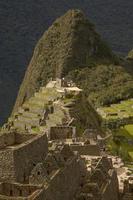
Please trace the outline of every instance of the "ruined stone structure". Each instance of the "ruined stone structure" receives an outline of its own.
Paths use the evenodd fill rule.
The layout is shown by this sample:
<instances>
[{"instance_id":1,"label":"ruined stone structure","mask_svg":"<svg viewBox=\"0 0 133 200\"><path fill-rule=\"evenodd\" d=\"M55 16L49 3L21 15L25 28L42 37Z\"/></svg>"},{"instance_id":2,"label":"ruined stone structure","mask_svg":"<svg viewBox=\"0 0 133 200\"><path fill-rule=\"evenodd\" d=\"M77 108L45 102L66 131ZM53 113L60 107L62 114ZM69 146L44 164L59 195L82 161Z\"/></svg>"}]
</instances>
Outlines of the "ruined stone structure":
<instances>
[{"instance_id":1,"label":"ruined stone structure","mask_svg":"<svg viewBox=\"0 0 133 200\"><path fill-rule=\"evenodd\" d=\"M76 127L68 126L57 126L55 127L51 127L49 133L49 140L52 141L53 144L56 143L54 144L58 143L57 144L61 142L68 144L69 144L70 147L72 151L78 152L80 155L84 155L99 156L101 155L101 145L98 144L97 137L95 135L91 134L89 136L77 137Z\"/></svg>"},{"instance_id":2,"label":"ruined stone structure","mask_svg":"<svg viewBox=\"0 0 133 200\"><path fill-rule=\"evenodd\" d=\"M61 101L66 95L71 94L76 95L81 91L71 82L69 83L59 79L58 80L49 82L47 86L40 88L39 92L35 93L28 101L24 103L3 128L0 137L0 200L120 200L118 181L116 172L113 167L111 159L107 158L101 151L103 147L103 138L98 138L97 130L91 129L84 130L83 137L77 137L76 127L71 125L74 119L70 117L69 110L74 102L67 102L66 108ZM123 190L122 200L131 200L132 187L130 183L125 183L124 192Z\"/></svg>"},{"instance_id":3,"label":"ruined stone structure","mask_svg":"<svg viewBox=\"0 0 133 200\"><path fill-rule=\"evenodd\" d=\"M133 198L133 178L129 178L128 180L125 180L124 185L123 198L122 200L132 200Z\"/></svg>"},{"instance_id":4,"label":"ruined stone structure","mask_svg":"<svg viewBox=\"0 0 133 200\"><path fill-rule=\"evenodd\" d=\"M77 151L80 155L87 155L96 156L100 156L100 149L98 145L96 144L90 145L92 144L82 144L78 143L80 144L76 143L78 144L71 144L70 146L73 151Z\"/></svg>"},{"instance_id":5,"label":"ruined stone structure","mask_svg":"<svg viewBox=\"0 0 133 200\"><path fill-rule=\"evenodd\" d=\"M55 127L51 127L50 129L49 136L50 140L62 140L76 138L76 127L68 126L57 126Z\"/></svg>"},{"instance_id":6,"label":"ruined stone structure","mask_svg":"<svg viewBox=\"0 0 133 200\"><path fill-rule=\"evenodd\" d=\"M17 200L19 199L24 200L32 199L41 200L45 199L54 200L62 200L64 196L66 200L72 199L80 184L82 175L85 171L85 167L83 167L80 157L72 151L68 145L57 147L53 150L48 151L48 143L46 134L32 135L34 134L21 134L14 132L9 133L5 133L0 136L0 193L0 200L8 199ZM73 187L70 186L73 185Z\"/></svg>"},{"instance_id":7,"label":"ruined stone structure","mask_svg":"<svg viewBox=\"0 0 133 200\"><path fill-rule=\"evenodd\" d=\"M11 183L3 182L5 183L0 183L0 200L15 200L22 199L20 200L33 199L38 199L38 196L40 196L40 192L42 191L41 187L37 186L36 186L25 184Z\"/></svg>"},{"instance_id":8,"label":"ruined stone structure","mask_svg":"<svg viewBox=\"0 0 133 200\"><path fill-rule=\"evenodd\" d=\"M118 180L116 171L113 167L112 160L106 156L106 152L101 152L105 138L97 138L100 134L97 130L101 132L101 121L99 117L92 107L85 96L88 92L84 95L80 95L76 97L82 90L71 81L66 80L63 76L68 78L77 67L82 67L77 70L87 67L90 62L96 59L100 64L103 58L105 63L112 63L113 65L109 66L96 66L97 70L102 67L104 67L100 73L110 67L112 73L114 63L119 62L110 50L95 31L93 26L85 17L82 12L75 10L71 10L62 17L55 21L53 25L45 34L39 42L36 49L32 60L25 76L12 116L4 126L0 135L0 200L128 200L132 200L133 187L131 181L125 181L123 193L120 199ZM76 126L81 133L85 129L82 137L77 138L76 130ZM90 82L92 80L87 80L86 84ZM93 123L91 119L98 122ZM50 77L56 78L53 81ZM51 80L48 82L49 77Z\"/></svg>"},{"instance_id":9,"label":"ruined stone structure","mask_svg":"<svg viewBox=\"0 0 133 200\"><path fill-rule=\"evenodd\" d=\"M83 199L82 198L86 199L103 200L107 200L108 195L113 194L109 200L118 200L119 193L118 188L118 183L116 174L112 166L111 160L105 157L100 156L99 151L91 146L88 146L82 143L83 149L79 146L73 145L77 143L67 144L52 142L52 146L48 146L48 142L46 134L44 133L38 135L26 133L21 134L16 132L11 132L3 133L0 137L0 162L0 200L19 200L17 199L26 200L63 200ZM88 164L88 158L91 159L91 165ZM71 130L67 129L68 131L73 130L71 126ZM57 127L57 133L59 128Z\"/></svg>"},{"instance_id":10,"label":"ruined stone structure","mask_svg":"<svg viewBox=\"0 0 133 200\"><path fill-rule=\"evenodd\" d=\"M54 111L53 102L55 101L59 98L61 98L61 97L60 93L56 92L56 90L49 88L41 87L43 88L40 88L39 92L35 93L33 97L32 97L20 107L17 113L14 113L13 118L11 119L13 122L13 127L18 129L19 131L23 130L22 131L28 130L30 132L34 129L38 128L39 129L41 125L42 127L46 125L48 119L48 115L50 117L51 113L52 115ZM8 123L9 125L10 127L10 123Z\"/></svg>"},{"instance_id":11,"label":"ruined stone structure","mask_svg":"<svg viewBox=\"0 0 133 200\"><path fill-rule=\"evenodd\" d=\"M77 193L75 199L78 200L84 199L95 200L118 200L119 198L119 191L118 184L117 175L113 168L111 161L107 157L103 157L101 158L93 158L91 161L91 170L89 167L88 174L88 175L84 180L80 187L80 189Z\"/></svg>"},{"instance_id":12,"label":"ruined stone structure","mask_svg":"<svg viewBox=\"0 0 133 200\"><path fill-rule=\"evenodd\" d=\"M34 165L35 165L39 162L44 158L46 157L48 150L48 143L47 139L46 134L38 135L39 136L34 136L33 135L31 139L27 138L32 136L28 136L15 134L14 135L9 133L9 139L7 139L7 144L0 149L0 181L10 181L23 183L28 181L28 177ZM10 139L12 136L13 140ZM13 136L15 137L13 139L12 135Z\"/></svg>"},{"instance_id":13,"label":"ruined stone structure","mask_svg":"<svg viewBox=\"0 0 133 200\"><path fill-rule=\"evenodd\" d=\"M14 112L11 118L9 118L8 123L3 126L3 129L9 130L13 129L17 129L20 132L27 131L31 133L31 132L35 132L35 130L36 130L40 131L49 129L51 126L55 126L70 125L73 120L70 116L69 112L69 108L67 108L63 105L63 101L62 100L66 98L68 94L69 95L73 96L79 94L82 90L74 86L73 82L68 82L64 79L58 79L54 81L51 80L46 86L47 87L40 87L39 91L34 93L34 95L25 102L22 105L17 111L18 112Z\"/></svg>"}]
</instances>

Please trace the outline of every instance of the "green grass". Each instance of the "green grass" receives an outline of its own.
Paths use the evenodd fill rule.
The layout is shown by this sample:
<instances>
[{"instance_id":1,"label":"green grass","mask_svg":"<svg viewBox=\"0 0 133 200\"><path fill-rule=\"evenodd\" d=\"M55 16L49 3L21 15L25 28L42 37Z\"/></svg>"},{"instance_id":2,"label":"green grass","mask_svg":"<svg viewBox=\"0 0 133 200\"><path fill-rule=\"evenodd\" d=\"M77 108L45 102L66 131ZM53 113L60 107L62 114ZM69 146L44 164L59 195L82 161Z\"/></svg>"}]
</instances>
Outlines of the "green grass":
<instances>
[{"instance_id":1,"label":"green grass","mask_svg":"<svg viewBox=\"0 0 133 200\"><path fill-rule=\"evenodd\" d=\"M128 99L130 100L122 101L121 103L117 104L112 104L111 106L107 107L101 107L99 108L100 112L98 111L102 118L108 120L106 121L112 120L125 119L123 118L133 117L133 99ZM103 113L107 116L105 116L101 113ZM129 128L132 129L133 129L133 128Z\"/></svg>"},{"instance_id":2,"label":"green grass","mask_svg":"<svg viewBox=\"0 0 133 200\"><path fill-rule=\"evenodd\" d=\"M132 152L128 152L128 153L132 160L133 160L133 150Z\"/></svg>"},{"instance_id":3,"label":"green grass","mask_svg":"<svg viewBox=\"0 0 133 200\"><path fill-rule=\"evenodd\" d=\"M133 145L129 143L129 140L133 140L133 135L130 134L130 132L132 129L133 125L127 125L123 127L122 127L113 133L113 139L111 139L108 143L108 148L113 155L119 155L123 160L124 161L133 162ZM132 167L133 169L133 166Z\"/></svg>"},{"instance_id":4,"label":"green grass","mask_svg":"<svg viewBox=\"0 0 133 200\"><path fill-rule=\"evenodd\" d=\"M133 161L133 145L129 143L129 140L133 141L133 124L128 124L130 125L125 125L125 126L118 129L113 132L113 139L110 140L108 144L108 147L111 152L115 155L119 155L124 159L122 160L129 161Z\"/></svg>"},{"instance_id":5,"label":"green grass","mask_svg":"<svg viewBox=\"0 0 133 200\"><path fill-rule=\"evenodd\" d=\"M127 125L123 128L133 137L133 124L129 124L131 125Z\"/></svg>"},{"instance_id":6,"label":"green grass","mask_svg":"<svg viewBox=\"0 0 133 200\"><path fill-rule=\"evenodd\" d=\"M125 142L121 142L121 143L120 145L116 144L113 140L110 140L107 147L108 147L109 151L112 151L110 152L114 155L118 155L122 157L124 161L133 161L133 146L128 144Z\"/></svg>"},{"instance_id":7,"label":"green grass","mask_svg":"<svg viewBox=\"0 0 133 200\"><path fill-rule=\"evenodd\" d=\"M37 133L41 131L40 130L39 127L34 127L36 128L32 128L32 132L33 131Z\"/></svg>"},{"instance_id":8,"label":"green grass","mask_svg":"<svg viewBox=\"0 0 133 200\"><path fill-rule=\"evenodd\" d=\"M118 136L122 136L128 139L133 139L133 124L128 124L130 125L126 125L123 127L118 128L120 129L115 130L115 131L114 135Z\"/></svg>"},{"instance_id":9,"label":"green grass","mask_svg":"<svg viewBox=\"0 0 133 200\"><path fill-rule=\"evenodd\" d=\"M65 98L63 101L64 104L70 103L75 99L73 98Z\"/></svg>"}]
</instances>

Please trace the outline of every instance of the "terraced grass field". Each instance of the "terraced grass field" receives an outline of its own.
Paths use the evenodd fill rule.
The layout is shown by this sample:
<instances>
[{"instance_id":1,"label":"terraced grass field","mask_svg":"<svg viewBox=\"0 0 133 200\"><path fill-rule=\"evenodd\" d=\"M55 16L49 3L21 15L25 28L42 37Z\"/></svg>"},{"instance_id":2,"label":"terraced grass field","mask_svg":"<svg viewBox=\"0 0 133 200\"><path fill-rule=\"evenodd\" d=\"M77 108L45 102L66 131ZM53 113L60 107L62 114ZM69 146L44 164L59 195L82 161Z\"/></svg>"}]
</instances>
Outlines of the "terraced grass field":
<instances>
[{"instance_id":1,"label":"terraced grass field","mask_svg":"<svg viewBox=\"0 0 133 200\"><path fill-rule=\"evenodd\" d=\"M133 117L133 99L129 99L129 100L124 101L120 101L122 102L118 104L113 104L108 107L101 107L97 109L98 113L100 114L103 119L110 120L116 120L126 118Z\"/></svg>"},{"instance_id":2,"label":"terraced grass field","mask_svg":"<svg viewBox=\"0 0 133 200\"><path fill-rule=\"evenodd\" d=\"M133 99L130 99L122 102L118 104L113 104L108 107L102 107L96 110L98 111L98 112L101 116L103 120L104 121L109 122L113 121L117 123L116 124L120 122L121 121L123 121L123 125L117 127L116 125L115 131L113 128L113 139L110 141L109 142L108 146L111 152L114 154L120 155L123 159L123 160L128 161L128 160L133 161ZM128 124L128 121L132 120L131 124Z\"/></svg>"}]
</instances>

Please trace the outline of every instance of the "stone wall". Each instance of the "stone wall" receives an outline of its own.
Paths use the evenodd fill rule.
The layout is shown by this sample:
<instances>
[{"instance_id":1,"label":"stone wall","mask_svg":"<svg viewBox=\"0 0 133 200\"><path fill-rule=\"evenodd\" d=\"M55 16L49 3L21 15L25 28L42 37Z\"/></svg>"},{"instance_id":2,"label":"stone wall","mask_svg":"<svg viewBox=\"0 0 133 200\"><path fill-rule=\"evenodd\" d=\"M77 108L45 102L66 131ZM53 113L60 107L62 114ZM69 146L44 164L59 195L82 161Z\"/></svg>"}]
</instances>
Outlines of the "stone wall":
<instances>
[{"instance_id":1,"label":"stone wall","mask_svg":"<svg viewBox=\"0 0 133 200\"><path fill-rule=\"evenodd\" d=\"M3 183L1 184L0 185L0 200L5 200L9 199L12 200L16 200L21 199L19 200L33 199L37 199L34 197L38 196L39 193L40 195L41 189L41 188L37 186L28 185L24 185L16 183L17 184L7 183Z\"/></svg>"},{"instance_id":2,"label":"stone wall","mask_svg":"<svg viewBox=\"0 0 133 200\"><path fill-rule=\"evenodd\" d=\"M132 200L133 198L133 181L132 177L130 178L129 179L124 181L124 185L123 196L122 200Z\"/></svg>"},{"instance_id":3,"label":"stone wall","mask_svg":"<svg viewBox=\"0 0 133 200\"><path fill-rule=\"evenodd\" d=\"M106 183L104 188L103 189L102 194L103 200L119 200L119 190L117 176L116 172L114 170L110 170L110 175L109 173L110 177L110 181L109 179L107 183Z\"/></svg>"},{"instance_id":4,"label":"stone wall","mask_svg":"<svg viewBox=\"0 0 133 200\"><path fill-rule=\"evenodd\" d=\"M72 138L75 134L76 137L76 132L75 127L69 126L57 126L55 127L51 127L50 130L49 137L50 135L50 140L60 140Z\"/></svg>"},{"instance_id":5,"label":"stone wall","mask_svg":"<svg viewBox=\"0 0 133 200\"><path fill-rule=\"evenodd\" d=\"M13 145L15 142L15 133L13 132L9 133L4 133L0 135L0 149L2 149L6 147L7 146Z\"/></svg>"},{"instance_id":6,"label":"stone wall","mask_svg":"<svg viewBox=\"0 0 133 200\"><path fill-rule=\"evenodd\" d=\"M42 162L45 158L47 154L48 150L48 143L46 134L41 135L37 136L36 137L30 140L26 143L21 145L20 147L15 149L14 152L14 158L15 168L16 180L19 182L23 182L28 181L29 176L31 171L37 163Z\"/></svg>"},{"instance_id":7,"label":"stone wall","mask_svg":"<svg viewBox=\"0 0 133 200\"><path fill-rule=\"evenodd\" d=\"M97 182L99 186L101 195L103 199L104 200L119 200L119 190L117 174L113 167L111 160L106 157L102 157L97 164L92 174L91 181Z\"/></svg>"},{"instance_id":8,"label":"stone wall","mask_svg":"<svg viewBox=\"0 0 133 200\"><path fill-rule=\"evenodd\" d=\"M100 149L98 145L80 145L76 144L78 145L72 145L70 146L72 150L72 151L76 151L79 152L80 155L86 155L99 156L100 154Z\"/></svg>"},{"instance_id":9,"label":"stone wall","mask_svg":"<svg viewBox=\"0 0 133 200\"><path fill-rule=\"evenodd\" d=\"M0 182L5 181L6 181L10 180L15 181L15 173L14 158L14 152L12 150L8 149L6 150L0 150Z\"/></svg>"},{"instance_id":10,"label":"stone wall","mask_svg":"<svg viewBox=\"0 0 133 200\"><path fill-rule=\"evenodd\" d=\"M6 132L8 133L4 133L0 135L0 149L4 149L5 147L12 146L14 145L23 143L27 141L28 140L32 139L35 135L31 134L20 134L16 132Z\"/></svg>"},{"instance_id":11,"label":"stone wall","mask_svg":"<svg viewBox=\"0 0 133 200\"><path fill-rule=\"evenodd\" d=\"M16 144L20 144L25 142L35 137L35 135L33 134L28 134L30 133L26 134L22 133L24 134L20 134L16 133L15 136L15 142Z\"/></svg>"},{"instance_id":12,"label":"stone wall","mask_svg":"<svg viewBox=\"0 0 133 200\"><path fill-rule=\"evenodd\" d=\"M22 144L9 147L5 148L4 150L0 150L0 181L12 181L23 182L27 182L29 177L28 177L31 171L37 163L41 162L46 157L48 150L48 143L46 134L42 134L44 135L38 135Z\"/></svg>"},{"instance_id":13,"label":"stone wall","mask_svg":"<svg viewBox=\"0 0 133 200\"><path fill-rule=\"evenodd\" d=\"M78 191L76 195L76 200L86 199L95 200L119 200L119 191L117 175L111 164L110 160L108 158L104 157L102 158L95 158L95 160L92 159L93 162L91 164L91 170L89 176L85 178L85 179L82 185Z\"/></svg>"},{"instance_id":14,"label":"stone wall","mask_svg":"<svg viewBox=\"0 0 133 200\"><path fill-rule=\"evenodd\" d=\"M46 189L45 187L44 195L46 199L51 200L72 200L75 193L80 185L81 184L82 176L84 173L84 169L82 172L82 167L80 161L77 156L74 156L72 159L67 161L65 168L64 168L61 170L57 170L53 176L51 178L50 184Z\"/></svg>"}]
</instances>

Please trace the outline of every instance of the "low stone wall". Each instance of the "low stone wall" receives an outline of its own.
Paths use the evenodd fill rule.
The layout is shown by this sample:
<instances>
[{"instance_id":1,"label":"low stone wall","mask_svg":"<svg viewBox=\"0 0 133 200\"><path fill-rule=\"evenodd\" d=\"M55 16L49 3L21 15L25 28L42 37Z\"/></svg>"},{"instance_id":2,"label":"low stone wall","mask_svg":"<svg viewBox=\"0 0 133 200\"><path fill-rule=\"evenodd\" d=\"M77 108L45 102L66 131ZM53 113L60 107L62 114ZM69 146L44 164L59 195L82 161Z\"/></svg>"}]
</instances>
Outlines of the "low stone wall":
<instances>
[{"instance_id":1,"label":"low stone wall","mask_svg":"<svg viewBox=\"0 0 133 200\"><path fill-rule=\"evenodd\" d=\"M100 149L98 145L70 145L70 146L72 150L72 151L76 151L79 152L80 155L86 155L99 156L100 154Z\"/></svg>"},{"instance_id":2,"label":"low stone wall","mask_svg":"<svg viewBox=\"0 0 133 200\"><path fill-rule=\"evenodd\" d=\"M55 127L51 127L50 130L49 137L50 135L50 140L60 140L65 139L72 138L75 133L76 135L76 132L75 127L69 126L59 126Z\"/></svg>"},{"instance_id":3,"label":"low stone wall","mask_svg":"<svg viewBox=\"0 0 133 200\"><path fill-rule=\"evenodd\" d=\"M15 142L15 133L13 132L9 133L4 133L1 135L0 136L0 149L2 149L6 147L7 146L13 145Z\"/></svg>"},{"instance_id":4,"label":"low stone wall","mask_svg":"<svg viewBox=\"0 0 133 200\"><path fill-rule=\"evenodd\" d=\"M34 138L36 136L33 134L28 134L30 133L26 134L20 134L16 133L15 136L15 142L16 144L20 144L25 142L29 140Z\"/></svg>"},{"instance_id":5,"label":"low stone wall","mask_svg":"<svg viewBox=\"0 0 133 200\"><path fill-rule=\"evenodd\" d=\"M6 132L8 133L4 133L0 135L0 149L3 149L9 146L13 146L14 145L23 143L33 138L34 137L36 136L32 134L21 134L14 132Z\"/></svg>"},{"instance_id":6,"label":"low stone wall","mask_svg":"<svg viewBox=\"0 0 133 200\"><path fill-rule=\"evenodd\" d=\"M0 200L19 200L17 199L21 200L36 199L36 198L34 197L39 196L37 195L41 193L41 188L37 186L27 185L18 184L17 182L17 184L7 183L2 183L0 186Z\"/></svg>"},{"instance_id":7,"label":"low stone wall","mask_svg":"<svg viewBox=\"0 0 133 200\"><path fill-rule=\"evenodd\" d=\"M29 196L38 189L36 186L24 185L18 184L4 183L0 186L2 186L1 193L1 195L9 196L13 196L15 197L20 196L25 197Z\"/></svg>"}]
</instances>

